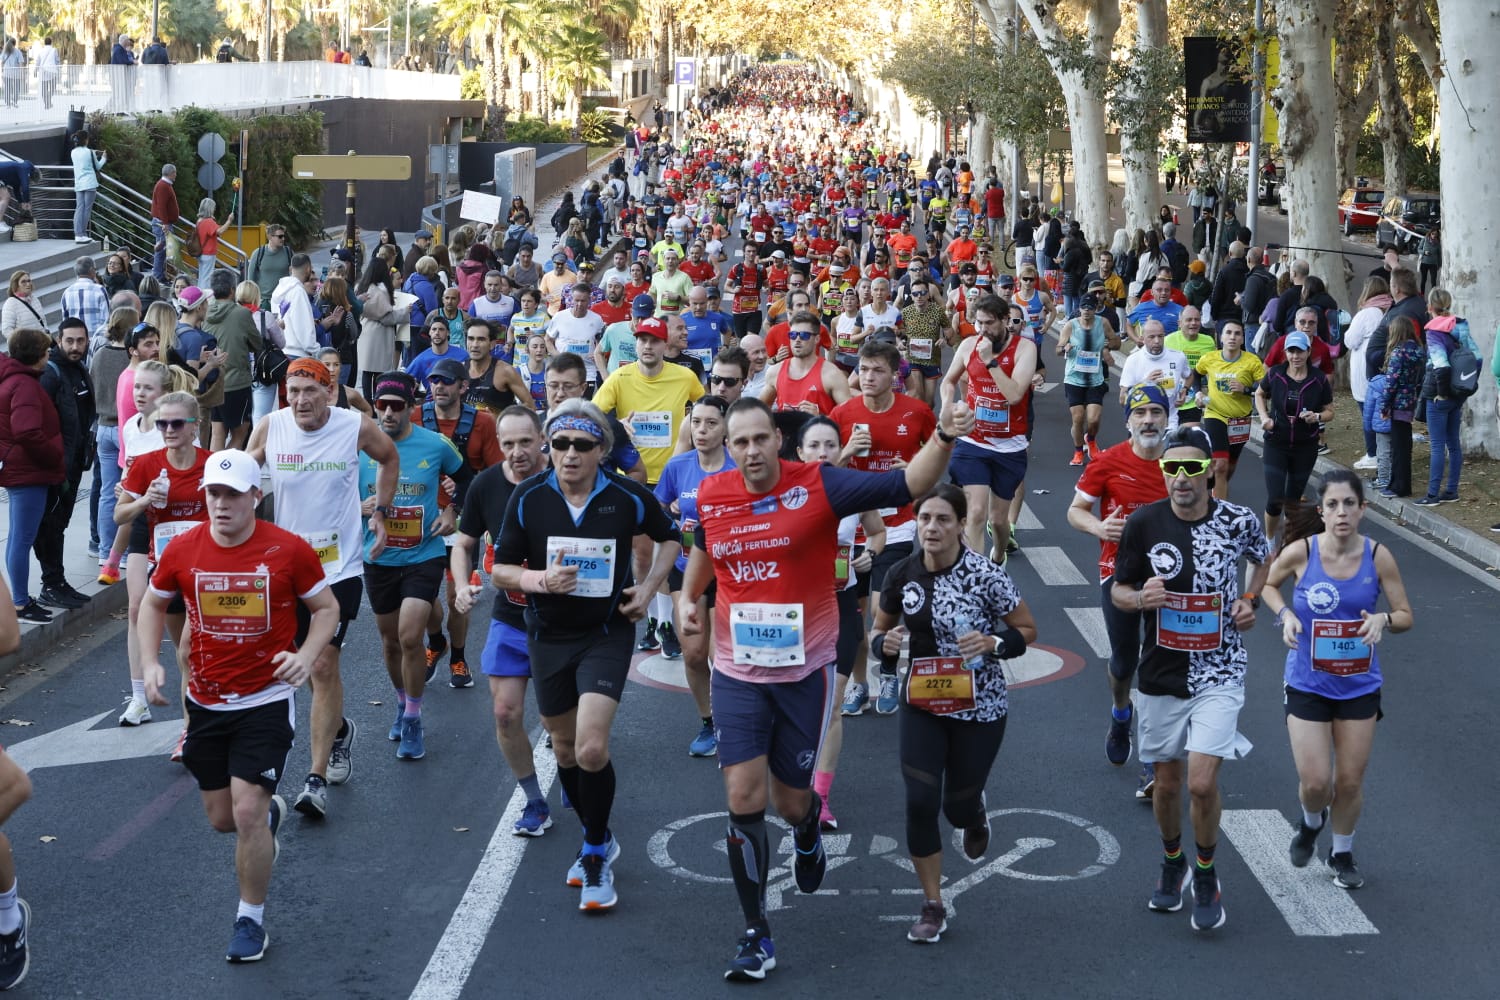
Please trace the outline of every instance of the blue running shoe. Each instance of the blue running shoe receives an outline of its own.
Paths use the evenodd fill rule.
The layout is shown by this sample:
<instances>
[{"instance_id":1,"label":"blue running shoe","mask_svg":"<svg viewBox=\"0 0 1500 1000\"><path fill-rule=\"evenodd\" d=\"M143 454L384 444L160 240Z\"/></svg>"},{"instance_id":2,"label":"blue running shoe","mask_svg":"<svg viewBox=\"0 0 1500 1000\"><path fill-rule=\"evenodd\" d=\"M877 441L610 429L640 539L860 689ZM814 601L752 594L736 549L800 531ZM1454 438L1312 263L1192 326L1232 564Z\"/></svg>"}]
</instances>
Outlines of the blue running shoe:
<instances>
[{"instance_id":1,"label":"blue running shoe","mask_svg":"<svg viewBox=\"0 0 1500 1000\"><path fill-rule=\"evenodd\" d=\"M399 742L402 737L402 728L404 717L404 706L398 702L396 710L396 715L388 734L388 740L395 742Z\"/></svg>"},{"instance_id":2,"label":"blue running shoe","mask_svg":"<svg viewBox=\"0 0 1500 1000\"><path fill-rule=\"evenodd\" d=\"M1215 871L1212 867L1206 870L1195 866L1192 881L1192 890L1195 903L1191 918L1191 924L1194 930L1201 931L1215 929L1223 926L1228 919L1221 901L1221 887Z\"/></svg>"},{"instance_id":3,"label":"blue running shoe","mask_svg":"<svg viewBox=\"0 0 1500 1000\"><path fill-rule=\"evenodd\" d=\"M1157 912L1176 912L1181 909L1183 902L1183 891L1188 875L1186 857L1175 862L1163 860L1162 872L1148 903L1148 909Z\"/></svg>"},{"instance_id":4,"label":"blue running shoe","mask_svg":"<svg viewBox=\"0 0 1500 1000\"><path fill-rule=\"evenodd\" d=\"M400 740L396 754L397 759L408 760L421 760L425 755L425 749L422 718L417 717L403 719Z\"/></svg>"},{"instance_id":5,"label":"blue running shoe","mask_svg":"<svg viewBox=\"0 0 1500 1000\"><path fill-rule=\"evenodd\" d=\"M584 853L579 860L583 875L580 898L579 909L586 912L596 912L609 910L615 906L618 898L614 886L612 867L605 854Z\"/></svg>"},{"instance_id":6,"label":"blue running shoe","mask_svg":"<svg viewBox=\"0 0 1500 1000\"><path fill-rule=\"evenodd\" d=\"M860 716L869 706L869 697L867 685L859 682L850 682L840 711L843 716Z\"/></svg>"},{"instance_id":7,"label":"blue running shoe","mask_svg":"<svg viewBox=\"0 0 1500 1000\"><path fill-rule=\"evenodd\" d=\"M1123 766L1129 759L1132 747L1131 726L1133 719L1133 702L1129 707L1129 714L1124 721L1115 718L1112 711L1110 725L1106 741L1106 753L1109 763L1115 766Z\"/></svg>"},{"instance_id":8,"label":"blue running shoe","mask_svg":"<svg viewBox=\"0 0 1500 1000\"><path fill-rule=\"evenodd\" d=\"M884 715L894 714L899 706L899 677L894 674L881 674L879 694L876 703L875 709L877 714Z\"/></svg>"},{"instance_id":9,"label":"blue running shoe","mask_svg":"<svg viewBox=\"0 0 1500 1000\"><path fill-rule=\"evenodd\" d=\"M585 878L585 873L583 865L584 853L581 848L567 875L567 884L575 888L583 886ZM618 842L610 830L606 844L605 860L611 866L619 857L622 851Z\"/></svg>"},{"instance_id":10,"label":"blue running shoe","mask_svg":"<svg viewBox=\"0 0 1500 1000\"><path fill-rule=\"evenodd\" d=\"M826 873L827 861L823 843L820 832L811 849L805 851L799 847L795 847L794 874L799 891L808 894L816 892L820 886Z\"/></svg>"},{"instance_id":11,"label":"blue running shoe","mask_svg":"<svg viewBox=\"0 0 1500 1000\"><path fill-rule=\"evenodd\" d=\"M264 957L269 940L264 928L249 917L240 917L235 920L233 933L226 954L227 961L234 963L242 963L258 961Z\"/></svg>"},{"instance_id":12,"label":"blue running shoe","mask_svg":"<svg viewBox=\"0 0 1500 1000\"><path fill-rule=\"evenodd\" d=\"M740 982L757 982L765 979L767 973L776 967L773 940L768 936L754 928L746 930L744 937L739 940L736 954L724 974L725 980Z\"/></svg>"},{"instance_id":13,"label":"blue running shoe","mask_svg":"<svg viewBox=\"0 0 1500 1000\"><path fill-rule=\"evenodd\" d=\"M1143 763L1141 772L1135 796L1138 800L1151 801L1154 787L1154 763Z\"/></svg>"},{"instance_id":14,"label":"blue running shoe","mask_svg":"<svg viewBox=\"0 0 1500 1000\"><path fill-rule=\"evenodd\" d=\"M664 658L672 660L680 659L682 655L682 648L673 626L668 620L659 624L656 630L656 634L661 650L661 654Z\"/></svg>"},{"instance_id":15,"label":"blue running shoe","mask_svg":"<svg viewBox=\"0 0 1500 1000\"><path fill-rule=\"evenodd\" d=\"M513 829L514 835L525 837L539 837L552 826L552 821L547 803L541 800L527 802L520 818L515 823Z\"/></svg>"},{"instance_id":16,"label":"blue running shoe","mask_svg":"<svg viewBox=\"0 0 1500 1000\"><path fill-rule=\"evenodd\" d=\"M20 923L16 930L8 934L0 935L0 991L8 990L17 985L24 979L29 969L29 959L28 936L30 920L30 911L28 903L23 899L17 899L20 916Z\"/></svg>"},{"instance_id":17,"label":"blue running shoe","mask_svg":"<svg viewBox=\"0 0 1500 1000\"><path fill-rule=\"evenodd\" d=\"M688 751L689 755L695 757L711 757L717 754L717 740L714 729L711 723L704 723L698 734L690 744Z\"/></svg>"}]
</instances>

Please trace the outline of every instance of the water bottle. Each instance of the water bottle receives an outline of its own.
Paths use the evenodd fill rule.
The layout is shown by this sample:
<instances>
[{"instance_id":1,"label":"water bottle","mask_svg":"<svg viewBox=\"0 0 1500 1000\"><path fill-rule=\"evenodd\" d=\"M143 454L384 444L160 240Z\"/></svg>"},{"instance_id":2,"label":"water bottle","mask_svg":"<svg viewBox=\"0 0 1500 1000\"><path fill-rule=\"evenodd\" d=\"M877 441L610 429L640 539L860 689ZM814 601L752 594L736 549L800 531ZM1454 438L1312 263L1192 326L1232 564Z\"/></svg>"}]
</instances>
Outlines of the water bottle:
<instances>
[{"instance_id":1,"label":"water bottle","mask_svg":"<svg viewBox=\"0 0 1500 1000\"><path fill-rule=\"evenodd\" d=\"M168 472L163 468L156 478L154 485L159 485L162 496L161 500L152 500L150 506L157 509L163 509L167 507L167 501L166 497L170 484L170 478Z\"/></svg>"},{"instance_id":2,"label":"water bottle","mask_svg":"<svg viewBox=\"0 0 1500 1000\"><path fill-rule=\"evenodd\" d=\"M955 620L955 638L976 630L978 628L967 615L961 614ZM966 670L974 671L982 667L984 662L984 655L977 655L965 661L963 665Z\"/></svg>"}]
</instances>

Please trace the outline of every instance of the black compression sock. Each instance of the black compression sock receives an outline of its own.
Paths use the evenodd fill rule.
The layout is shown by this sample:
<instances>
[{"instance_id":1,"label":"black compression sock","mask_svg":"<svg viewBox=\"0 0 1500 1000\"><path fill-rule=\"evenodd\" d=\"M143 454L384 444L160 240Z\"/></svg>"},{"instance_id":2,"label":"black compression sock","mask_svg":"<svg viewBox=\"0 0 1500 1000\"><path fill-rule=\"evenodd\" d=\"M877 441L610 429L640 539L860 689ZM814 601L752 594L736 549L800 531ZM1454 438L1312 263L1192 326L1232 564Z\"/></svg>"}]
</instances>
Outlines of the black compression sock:
<instances>
[{"instance_id":1,"label":"black compression sock","mask_svg":"<svg viewBox=\"0 0 1500 1000\"><path fill-rule=\"evenodd\" d=\"M765 889L769 864L769 839L764 817L764 809L751 814L731 814L727 835L727 845L730 868L747 927L766 928Z\"/></svg>"},{"instance_id":2,"label":"black compression sock","mask_svg":"<svg viewBox=\"0 0 1500 1000\"><path fill-rule=\"evenodd\" d=\"M794 840L797 848L805 852L811 850L820 835L820 825L819 820L822 802L820 796L814 791L811 795L809 810L806 816L794 826Z\"/></svg>"}]
</instances>

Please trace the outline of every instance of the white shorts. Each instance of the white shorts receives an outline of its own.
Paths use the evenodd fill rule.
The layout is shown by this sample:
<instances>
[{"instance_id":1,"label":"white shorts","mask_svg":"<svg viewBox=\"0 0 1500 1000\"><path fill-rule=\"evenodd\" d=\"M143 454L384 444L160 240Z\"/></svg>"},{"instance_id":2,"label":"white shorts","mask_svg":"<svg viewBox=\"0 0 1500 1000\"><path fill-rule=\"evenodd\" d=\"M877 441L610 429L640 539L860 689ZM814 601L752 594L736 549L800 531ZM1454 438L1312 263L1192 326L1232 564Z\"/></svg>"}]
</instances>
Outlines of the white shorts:
<instances>
[{"instance_id":1,"label":"white shorts","mask_svg":"<svg viewBox=\"0 0 1500 1000\"><path fill-rule=\"evenodd\" d=\"M1135 702L1138 722L1138 756L1143 763L1155 763L1180 759L1193 752L1225 759L1243 757L1249 752L1252 744L1237 732L1237 719L1244 702L1244 688L1240 686L1217 686L1186 699L1172 696L1137 694Z\"/></svg>"}]
</instances>

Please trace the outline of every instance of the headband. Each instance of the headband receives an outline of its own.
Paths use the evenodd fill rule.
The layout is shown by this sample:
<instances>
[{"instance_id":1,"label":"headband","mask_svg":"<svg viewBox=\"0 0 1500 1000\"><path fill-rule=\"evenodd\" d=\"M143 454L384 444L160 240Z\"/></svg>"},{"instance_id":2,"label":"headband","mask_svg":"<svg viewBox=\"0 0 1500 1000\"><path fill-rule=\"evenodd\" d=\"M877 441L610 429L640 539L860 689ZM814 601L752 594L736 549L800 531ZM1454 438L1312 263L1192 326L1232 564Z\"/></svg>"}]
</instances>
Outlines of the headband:
<instances>
[{"instance_id":1,"label":"headband","mask_svg":"<svg viewBox=\"0 0 1500 1000\"><path fill-rule=\"evenodd\" d=\"M588 433L602 441L605 436L603 429L594 421L586 417L569 415L556 417L548 423L547 431L549 438L556 430L574 430Z\"/></svg>"},{"instance_id":2,"label":"headband","mask_svg":"<svg viewBox=\"0 0 1500 1000\"><path fill-rule=\"evenodd\" d=\"M1142 383L1133 387L1127 396L1126 403L1126 410L1130 411L1142 406L1153 404L1160 406L1164 411L1171 412L1165 392L1158 386L1152 383Z\"/></svg>"},{"instance_id":3,"label":"headband","mask_svg":"<svg viewBox=\"0 0 1500 1000\"><path fill-rule=\"evenodd\" d=\"M290 362L286 373L287 377L299 376L313 379L326 387L331 387L334 381L327 368L323 363L312 358L300 357Z\"/></svg>"}]
</instances>

